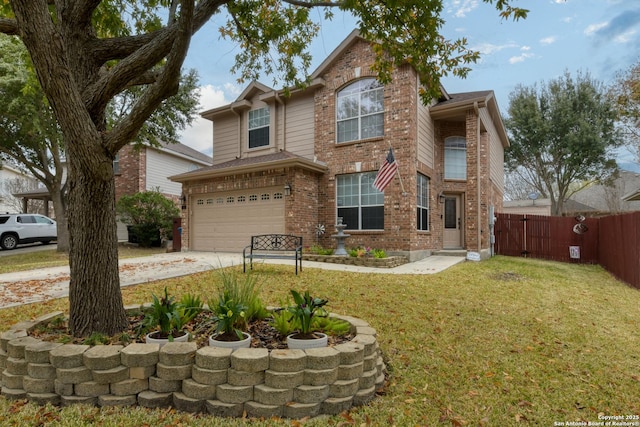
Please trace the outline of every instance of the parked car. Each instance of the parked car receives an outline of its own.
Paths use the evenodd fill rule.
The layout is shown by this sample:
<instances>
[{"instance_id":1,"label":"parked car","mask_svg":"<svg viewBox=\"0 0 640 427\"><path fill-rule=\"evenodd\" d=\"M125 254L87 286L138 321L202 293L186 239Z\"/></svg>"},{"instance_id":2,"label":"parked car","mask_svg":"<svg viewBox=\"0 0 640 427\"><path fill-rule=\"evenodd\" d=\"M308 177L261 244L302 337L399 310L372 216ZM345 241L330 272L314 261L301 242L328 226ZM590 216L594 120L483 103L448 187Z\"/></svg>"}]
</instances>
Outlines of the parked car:
<instances>
[{"instance_id":1,"label":"parked car","mask_svg":"<svg viewBox=\"0 0 640 427\"><path fill-rule=\"evenodd\" d=\"M57 240L57 229L55 221L45 216L37 214L0 214L0 246L2 249L9 250L15 249L20 244L39 242L45 244L49 244L52 240Z\"/></svg>"}]
</instances>

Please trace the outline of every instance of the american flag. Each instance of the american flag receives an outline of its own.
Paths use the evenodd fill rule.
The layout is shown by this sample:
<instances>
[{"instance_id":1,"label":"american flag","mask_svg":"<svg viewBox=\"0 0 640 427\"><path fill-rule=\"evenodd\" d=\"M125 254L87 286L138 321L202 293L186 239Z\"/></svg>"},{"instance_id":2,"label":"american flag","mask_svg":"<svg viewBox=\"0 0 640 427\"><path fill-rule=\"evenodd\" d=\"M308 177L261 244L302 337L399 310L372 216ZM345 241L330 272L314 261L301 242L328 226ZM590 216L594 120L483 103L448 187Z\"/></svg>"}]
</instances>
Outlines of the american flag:
<instances>
[{"instance_id":1,"label":"american flag","mask_svg":"<svg viewBox=\"0 0 640 427\"><path fill-rule=\"evenodd\" d=\"M373 187L377 189L381 192L385 192L383 191L392 180L398 168L398 166L394 156L391 148L390 148L386 158L375 179L373 183Z\"/></svg>"}]
</instances>

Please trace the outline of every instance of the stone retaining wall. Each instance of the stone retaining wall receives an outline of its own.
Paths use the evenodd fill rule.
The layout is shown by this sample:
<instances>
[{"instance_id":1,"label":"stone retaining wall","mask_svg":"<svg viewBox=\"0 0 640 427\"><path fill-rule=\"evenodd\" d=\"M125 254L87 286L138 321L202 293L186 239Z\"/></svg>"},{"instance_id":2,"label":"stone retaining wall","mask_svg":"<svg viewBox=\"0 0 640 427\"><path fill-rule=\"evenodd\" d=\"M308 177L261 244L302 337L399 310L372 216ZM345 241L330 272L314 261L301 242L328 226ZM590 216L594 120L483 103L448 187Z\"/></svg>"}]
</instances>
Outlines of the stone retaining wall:
<instances>
[{"instance_id":1,"label":"stone retaining wall","mask_svg":"<svg viewBox=\"0 0 640 427\"><path fill-rule=\"evenodd\" d=\"M256 348L233 350L210 347L197 348L196 343L169 343L160 348L158 344L103 345L93 346L47 342L28 336L28 330L62 313L53 313L31 322L22 322L0 335L1 394L10 399L26 399L39 404L50 403L63 406L80 403L102 406L125 406L138 405L150 408L174 407L179 410L192 413L203 412L219 416L241 417L245 411L248 417L273 417L302 418L326 414L335 415L354 406L362 405L372 400L385 378L385 367L374 329L362 320L346 316L336 316L350 323L355 336L351 341L331 347L305 350L271 350Z\"/></svg>"},{"instance_id":2,"label":"stone retaining wall","mask_svg":"<svg viewBox=\"0 0 640 427\"><path fill-rule=\"evenodd\" d=\"M308 261L323 262L340 264L381 268L393 268L407 263L408 261L406 257L402 256L391 256L383 258L365 257L338 256L334 255L327 255L305 254L303 256L303 260Z\"/></svg>"}]
</instances>

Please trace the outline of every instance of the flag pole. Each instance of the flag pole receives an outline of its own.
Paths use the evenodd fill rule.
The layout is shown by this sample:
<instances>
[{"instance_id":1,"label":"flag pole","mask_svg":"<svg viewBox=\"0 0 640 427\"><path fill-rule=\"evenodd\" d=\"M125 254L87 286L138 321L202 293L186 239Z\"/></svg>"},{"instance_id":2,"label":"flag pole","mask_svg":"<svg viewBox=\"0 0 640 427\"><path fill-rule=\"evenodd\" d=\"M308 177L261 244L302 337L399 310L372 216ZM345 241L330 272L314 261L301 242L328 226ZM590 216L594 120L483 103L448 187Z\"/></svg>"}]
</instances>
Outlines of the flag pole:
<instances>
[{"instance_id":1,"label":"flag pole","mask_svg":"<svg viewBox=\"0 0 640 427\"><path fill-rule=\"evenodd\" d=\"M396 172L397 176L398 176L401 187L402 193L403 196L407 196L407 193L404 187L403 182L399 169L399 165L398 163L398 168ZM391 145L390 141L388 141L388 144L391 150L393 149ZM397 164L397 158L395 161L396 161Z\"/></svg>"}]
</instances>

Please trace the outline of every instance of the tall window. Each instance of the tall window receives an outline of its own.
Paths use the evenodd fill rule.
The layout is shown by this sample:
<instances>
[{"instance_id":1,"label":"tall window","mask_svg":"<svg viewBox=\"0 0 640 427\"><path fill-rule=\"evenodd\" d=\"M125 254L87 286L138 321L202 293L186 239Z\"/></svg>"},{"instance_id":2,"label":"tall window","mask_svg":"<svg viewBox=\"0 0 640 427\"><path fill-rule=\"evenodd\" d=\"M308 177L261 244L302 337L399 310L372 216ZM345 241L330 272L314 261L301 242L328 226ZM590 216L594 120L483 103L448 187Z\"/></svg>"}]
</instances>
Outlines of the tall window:
<instances>
[{"instance_id":1,"label":"tall window","mask_svg":"<svg viewBox=\"0 0 640 427\"><path fill-rule=\"evenodd\" d=\"M337 93L337 139L338 143L383 136L384 117L383 86L373 78L357 80Z\"/></svg>"},{"instance_id":2,"label":"tall window","mask_svg":"<svg viewBox=\"0 0 640 427\"><path fill-rule=\"evenodd\" d=\"M269 145L269 135L270 115L268 107L258 109L249 111L248 116L249 146L250 149Z\"/></svg>"},{"instance_id":3,"label":"tall window","mask_svg":"<svg viewBox=\"0 0 640 427\"><path fill-rule=\"evenodd\" d=\"M429 229L429 178L419 173L417 176L417 230L428 231Z\"/></svg>"},{"instance_id":4,"label":"tall window","mask_svg":"<svg viewBox=\"0 0 640 427\"><path fill-rule=\"evenodd\" d=\"M466 180L467 159L466 158L466 141L464 137L455 136L453 137L449 137L445 139L444 166L445 171L444 176L445 179Z\"/></svg>"},{"instance_id":5,"label":"tall window","mask_svg":"<svg viewBox=\"0 0 640 427\"><path fill-rule=\"evenodd\" d=\"M369 172L357 174L341 175L337 176L337 216L343 218L343 223L347 225L347 229L352 230L384 230L384 194L376 189L372 186L374 180L377 172Z\"/></svg>"}]
</instances>

